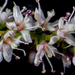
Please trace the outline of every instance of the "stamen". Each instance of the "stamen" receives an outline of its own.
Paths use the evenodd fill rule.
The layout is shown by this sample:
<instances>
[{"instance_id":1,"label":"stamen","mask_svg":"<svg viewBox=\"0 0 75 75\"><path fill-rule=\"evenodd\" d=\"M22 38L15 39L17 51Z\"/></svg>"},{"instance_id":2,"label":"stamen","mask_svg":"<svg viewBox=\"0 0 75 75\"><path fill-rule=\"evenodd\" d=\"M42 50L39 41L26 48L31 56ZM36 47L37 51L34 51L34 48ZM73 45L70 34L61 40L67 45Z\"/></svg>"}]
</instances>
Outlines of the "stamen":
<instances>
[{"instance_id":1,"label":"stamen","mask_svg":"<svg viewBox=\"0 0 75 75\"><path fill-rule=\"evenodd\" d=\"M42 69L44 69L40 72L45 73L46 72L45 65L43 61L42 66L43 64Z\"/></svg>"},{"instance_id":2,"label":"stamen","mask_svg":"<svg viewBox=\"0 0 75 75\"><path fill-rule=\"evenodd\" d=\"M2 13L2 12L6 6L8 1L9 0L5 0L5 2L1 9L0 13Z\"/></svg>"},{"instance_id":3,"label":"stamen","mask_svg":"<svg viewBox=\"0 0 75 75\"><path fill-rule=\"evenodd\" d=\"M26 45L30 44L28 42L24 42L18 39L12 38L12 39L16 41L16 40L19 41L19 42L25 44Z\"/></svg>"},{"instance_id":4,"label":"stamen","mask_svg":"<svg viewBox=\"0 0 75 75\"><path fill-rule=\"evenodd\" d=\"M39 59L39 62L41 62L43 61Z\"/></svg>"},{"instance_id":5,"label":"stamen","mask_svg":"<svg viewBox=\"0 0 75 75\"><path fill-rule=\"evenodd\" d=\"M51 67L52 71L53 69L53 67L49 59L46 54L45 52L45 56L48 62Z\"/></svg>"},{"instance_id":6,"label":"stamen","mask_svg":"<svg viewBox=\"0 0 75 75\"><path fill-rule=\"evenodd\" d=\"M67 60L68 62L70 58L67 56Z\"/></svg>"},{"instance_id":7,"label":"stamen","mask_svg":"<svg viewBox=\"0 0 75 75\"><path fill-rule=\"evenodd\" d=\"M14 31L10 32L12 33L9 33L10 36L14 36Z\"/></svg>"},{"instance_id":8,"label":"stamen","mask_svg":"<svg viewBox=\"0 0 75 75\"><path fill-rule=\"evenodd\" d=\"M63 71L62 73L61 71L61 75L64 75Z\"/></svg>"},{"instance_id":9,"label":"stamen","mask_svg":"<svg viewBox=\"0 0 75 75\"><path fill-rule=\"evenodd\" d=\"M62 49L66 49L72 46L70 45L67 46Z\"/></svg>"},{"instance_id":10,"label":"stamen","mask_svg":"<svg viewBox=\"0 0 75 75\"><path fill-rule=\"evenodd\" d=\"M19 60L21 58L18 56L16 56L15 59Z\"/></svg>"},{"instance_id":11,"label":"stamen","mask_svg":"<svg viewBox=\"0 0 75 75\"><path fill-rule=\"evenodd\" d=\"M75 6L73 6L74 11L75 10Z\"/></svg>"},{"instance_id":12,"label":"stamen","mask_svg":"<svg viewBox=\"0 0 75 75\"><path fill-rule=\"evenodd\" d=\"M75 7L73 7L73 10L71 15L68 20L68 24L69 23L74 13L75 9Z\"/></svg>"},{"instance_id":13,"label":"stamen","mask_svg":"<svg viewBox=\"0 0 75 75\"><path fill-rule=\"evenodd\" d=\"M16 7L16 3L14 2L13 3Z\"/></svg>"},{"instance_id":14,"label":"stamen","mask_svg":"<svg viewBox=\"0 0 75 75\"><path fill-rule=\"evenodd\" d=\"M57 71L55 70L51 70L52 73L55 73Z\"/></svg>"},{"instance_id":15,"label":"stamen","mask_svg":"<svg viewBox=\"0 0 75 75\"><path fill-rule=\"evenodd\" d=\"M40 71L43 73L44 73L47 71L45 70Z\"/></svg>"},{"instance_id":16,"label":"stamen","mask_svg":"<svg viewBox=\"0 0 75 75\"><path fill-rule=\"evenodd\" d=\"M66 58L67 57L63 54L59 52L54 50L54 52Z\"/></svg>"},{"instance_id":17,"label":"stamen","mask_svg":"<svg viewBox=\"0 0 75 75\"><path fill-rule=\"evenodd\" d=\"M21 13L25 11L26 10L28 9L24 6L23 5L23 10L22 8Z\"/></svg>"},{"instance_id":18,"label":"stamen","mask_svg":"<svg viewBox=\"0 0 75 75\"><path fill-rule=\"evenodd\" d=\"M31 12L31 10L27 10L26 14L30 14Z\"/></svg>"},{"instance_id":19,"label":"stamen","mask_svg":"<svg viewBox=\"0 0 75 75\"><path fill-rule=\"evenodd\" d=\"M15 49L21 51L23 51L25 57L26 55L26 53L24 49L14 48Z\"/></svg>"},{"instance_id":20,"label":"stamen","mask_svg":"<svg viewBox=\"0 0 75 75\"><path fill-rule=\"evenodd\" d=\"M42 64L42 71L40 72L45 73L46 72L45 65L43 61Z\"/></svg>"},{"instance_id":21,"label":"stamen","mask_svg":"<svg viewBox=\"0 0 75 75\"><path fill-rule=\"evenodd\" d=\"M45 28L43 26L42 30L45 31Z\"/></svg>"},{"instance_id":22,"label":"stamen","mask_svg":"<svg viewBox=\"0 0 75 75\"><path fill-rule=\"evenodd\" d=\"M20 58L20 57L13 53L12 53L15 57L15 59L19 60Z\"/></svg>"},{"instance_id":23,"label":"stamen","mask_svg":"<svg viewBox=\"0 0 75 75\"><path fill-rule=\"evenodd\" d=\"M69 15L67 16L71 15L70 12L67 12L66 15Z\"/></svg>"},{"instance_id":24,"label":"stamen","mask_svg":"<svg viewBox=\"0 0 75 75\"><path fill-rule=\"evenodd\" d=\"M41 0L36 0L36 2L39 2Z\"/></svg>"}]
</instances>

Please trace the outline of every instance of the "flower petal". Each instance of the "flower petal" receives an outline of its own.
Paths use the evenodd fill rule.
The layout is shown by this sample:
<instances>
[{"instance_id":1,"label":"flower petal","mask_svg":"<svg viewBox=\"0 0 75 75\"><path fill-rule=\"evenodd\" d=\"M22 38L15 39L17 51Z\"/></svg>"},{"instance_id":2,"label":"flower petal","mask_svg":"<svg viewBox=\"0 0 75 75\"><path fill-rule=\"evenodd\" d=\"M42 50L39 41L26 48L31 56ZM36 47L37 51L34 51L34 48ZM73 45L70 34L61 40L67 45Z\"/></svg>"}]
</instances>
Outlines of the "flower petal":
<instances>
[{"instance_id":1,"label":"flower petal","mask_svg":"<svg viewBox=\"0 0 75 75\"><path fill-rule=\"evenodd\" d=\"M13 31L8 31L4 36L5 41L7 38L7 37L11 37L14 36L14 31L12 30Z\"/></svg>"},{"instance_id":2,"label":"flower petal","mask_svg":"<svg viewBox=\"0 0 75 75\"><path fill-rule=\"evenodd\" d=\"M43 50L39 51L38 51L35 57L35 58L34 62L35 66L39 66L39 65L42 61L43 55L44 57L45 51Z\"/></svg>"},{"instance_id":3,"label":"flower petal","mask_svg":"<svg viewBox=\"0 0 75 75\"><path fill-rule=\"evenodd\" d=\"M75 67L75 55L72 59L72 61Z\"/></svg>"},{"instance_id":4,"label":"flower petal","mask_svg":"<svg viewBox=\"0 0 75 75\"><path fill-rule=\"evenodd\" d=\"M40 56L40 52L39 50L36 54L34 61L34 65L37 66L39 66L40 62L39 63Z\"/></svg>"},{"instance_id":5,"label":"flower petal","mask_svg":"<svg viewBox=\"0 0 75 75\"><path fill-rule=\"evenodd\" d=\"M7 19L8 21L8 16L6 12L2 12L0 15L0 23L2 23L6 21Z\"/></svg>"},{"instance_id":6,"label":"flower petal","mask_svg":"<svg viewBox=\"0 0 75 75\"><path fill-rule=\"evenodd\" d=\"M45 54L45 52L46 51L42 50L40 52L40 59L42 63L42 59Z\"/></svg>"},{"instance_id":7,"label":"flower petal","mask_svg":"<svg viewBox=\"0 0 75 75\"><path fill-rule=\"evenodd\" d=\"M37 44L37 51L41 51L43 49L43 45L39 44L38 46Z\"/></svg>"},{"instance_id":8,"label":"flower petal","mask_svg":"<svg viewBox=\"0 0 75 75\"><path fill-rule=\"evenodd\" d=\"M47 25L46 24L45 29L51 31L55 31L56 30L53 26Z\"/></svg>"},{"instance_id":9,"label":"flower petal","mask_svg":"<svg viewBox=\"0 0 75 75\"><path fill-rule=\"evenodd\" d=\"M6 25L7 28L13 30L17 30L17 26L16 26L15 22L7 22Z\"/></svg>"},{"instance_id":10,"label":"flower petal","mask_svg":"<svg viewBox=\"0 0 75 75\"><path fill-rule=\"evenodd\" d=\"M3 58L2 51L0 51L0 62L2 62Z\"/></svg>"},{"instance_id":11,"label":"flower petal","mask_svg":"<svg viewBox=\"0 0 75 75\"><path fill-rule=\"evenodd\" d=\"M15 6L13 8L13 14L15 21L16 24L18 24L22 22L23 20L23 15L21 13L19 6L18 7L15 3Z\"/></svg>"},{"instance_id":12,"label":"flower petal","mask_svg":"<svg viewBox=\"0 0 75 75\"><path fill-rule=\"evenodd\" d=\"M3 44L3 53L4 59L8 62L10 62L12 57L12 49L10 45L8 44Z\"/></svg>"},{"instance_id":13,"label":"flower petal","mask_svg":"<svg viewBox=\"0 0 75 75\"><path fill-rule=\"evenodd\" d=\"M38 3L38 9L36 8L35 10L34 17L37 21L41 21L45 20L44 14L42 10L39 2Z\"/></svg>"},{"instance_id":14,"label":"flower petal","mask_svg":"<svg viewBox=\"0 0 75 75\"><path fill-rule=\"evenodd\" d=\"M10 9L6 8L6 10L5 10L8 16L12 15L12 11Z\"/></svg>"},{"instance_id":15,"label":"flower petal","mask_svg":"<svg viewBox=\"0 0 75 75\"><path fill-rule=\"evenodd\" d=\"M65 35L62 30L58 29L57 32L57 36L58 36L62 38L64 38L64 34Z\"/></svg>"},{"instance_id":16,"label":"flower petal","mask_svg":"<svg viewBox=\"0 0 75 75\"><path fill-rule=\"evenodd\" d=\"M65 67L69 67L71 64L71 60L69 59L68 61L67 58L62 57L63 66Z\"/></svg>"},{"instance_id":17,"label":"flower petal","mask_svg":"<svg viewBox=\"0 0 75 75\"><path fill-rule=\"evenodd\" d=\"M47 11L47 14L48 16L45 21L46 21L47 24L48 22L55 14L54 9L51 11Z\"/></svg>"},{"instance_id":18,"label":"flower petal","mask_svg":"<svg viewBox=\"0 0 75 75\"><path fill-rule=\"evenodd\" d=\"M64 27L64 17L61 17L58 22L58 26L60 30L61 29Z\"/></svg>"},{"instance_id":19,"label":"flower petal","mask_svg":"<svg viewBox=\"0 0 75 75\"><path fill-rule=\"evenodd\" d=\"M73 46L75 46L75 38L70 34L66 34L65 37L64 41L69 44Z\"/></svg>"},{"instance_id":20,"label":"flower petal","mask_svg":"<svg viewBox=\"0 0 75 75\"><path fill-rule=\"evenodd\" d=\"M56 48L50 45L49 47L48 45L49 51L53 54L51 55L55 56L54 50L58 50Z\"/></svg>"},{"instance_id":21,"label":"flower petal","mask_svg":"<svg viewBox=\"0 0 75 75\"><path fill-rule=\"evenodd\" d=\"M54 36L50 38L49 44L52 45L56 43L60 38L59 36Z\"/></svg>"},{"instance_id":22,"label":"flower petal","mask_svg":"<svg viewBox=\"0 0 75 75\"><path fill-rule=\"evenodd\" d=\"M0 50L2 50L3 46L3 39L0 43Z\"/></svg>"},{"instance_id":23,"label":"flower petal","mask_svg":"<svg viewBox=\"0 0 75 75\"><path fill-rule=\"evenodd\" d=\"M24 40L30 43L32 43L32 40L30 35L30 31L22 30L21 29L21 33L22 35Z\"/></svg>"},{"instance_id":24,"label":"flower petal","mask_svg":"<svg viewBox=\"0 0 75 75\"><path fill-rule=\"evenodd\" d=\"M71 20L72 23L75 23L75 15Z\"/></svg>"}]
</instances>

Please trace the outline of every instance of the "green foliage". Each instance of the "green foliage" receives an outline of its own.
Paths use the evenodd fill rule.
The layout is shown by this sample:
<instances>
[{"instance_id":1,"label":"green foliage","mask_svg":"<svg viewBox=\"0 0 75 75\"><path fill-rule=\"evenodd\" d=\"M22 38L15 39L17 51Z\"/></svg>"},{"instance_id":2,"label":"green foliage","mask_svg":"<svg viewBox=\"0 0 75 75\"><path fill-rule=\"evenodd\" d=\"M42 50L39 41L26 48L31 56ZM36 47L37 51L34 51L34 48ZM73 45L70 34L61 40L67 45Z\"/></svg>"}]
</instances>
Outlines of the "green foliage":
<instances>
[{"instance_id":1,"label":"green foliage","mask_svg":"<svg viewBox=\"0 0 75 75\"><path fill-rule=\"evenodd\" d=\"M75 55L75 46L73 46L73 49Z\"/></svg>"},{"instance_id":2,"label":"green foliage","mask_svg":"<svg viewBox=\"0 0 75 75\"><path fill-rule=\"evenodd\" d=\"M17 37L21 35L21 33L16 31L15 32L15 37Z\"/></svg>"},{"instance_id":3,"label":"green foliage","mask_svg":"<svg viewBox=\"0 0 75 75\"><path fill-rule=\"evenodd\" d=\"M0 30L1 30L6 26L6 22L5 22L1 24L0 25Z\"/></svg>"}]
</instances>

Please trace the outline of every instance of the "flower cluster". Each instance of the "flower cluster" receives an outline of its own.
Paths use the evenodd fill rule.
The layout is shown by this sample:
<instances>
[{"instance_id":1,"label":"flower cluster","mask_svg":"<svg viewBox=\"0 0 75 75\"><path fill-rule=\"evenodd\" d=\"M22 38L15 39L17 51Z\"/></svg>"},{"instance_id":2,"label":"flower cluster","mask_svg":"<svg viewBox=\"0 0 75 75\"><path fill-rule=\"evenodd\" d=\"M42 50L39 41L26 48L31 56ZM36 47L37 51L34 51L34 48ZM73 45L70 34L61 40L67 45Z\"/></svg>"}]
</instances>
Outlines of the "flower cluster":
<instances>
[{"instance_id":1,"label":"flower cluster","mask_svg":"<svg viewBox=\"0 0 75 75\"><path fill-rule=\"evenodd\" d=\"M74 65L75 67L75 39L73 35L74 35L75 31L75 17L74 15L75 7L73 7L73 12L71 13L67 12L65 17L60 17L59 20L54 21L56 22L51 23L50 20L55 14L55 13L54 9L50 11L47 11L47 17L45 18L44 14L41 8L39 0L36 0L37 4L38 4L38 8L35 8L35 11L28 10L25 5L21 11L20 8L15 2L13 2L14 4L13 11L7 8L5 9L7 10L3 11L7 4L8 0L5 0L4 6L0 7L0 63L3 59L3 57L8 62L10 62L12 58L12 55L14 55L16 59L20 59L21 58L14 53L13 54L13 50L18 50L23 51L25 57L26 53L24 49L22 49L18 48L19 44L22 43L26 45L30 45L31 42L32 44L31 48L34 48L36 51L36 53L33 61L35 66L39 66L40 62L41 63L43 64L43 68L42 73L44 73L46 72L45 65L43 58L43 57L47 57L46 58L51 68L51 72L56 72L56 70L54 70L51 62L50 61L51 58L53 57L57 58L57 54L63 62L64 72L61 72L62 75L65 73L65 68L65 67L69 67L71 64L71 58ZM70 53L70 54L68 53L69 51Z\"/></svg>"}]
</instances>

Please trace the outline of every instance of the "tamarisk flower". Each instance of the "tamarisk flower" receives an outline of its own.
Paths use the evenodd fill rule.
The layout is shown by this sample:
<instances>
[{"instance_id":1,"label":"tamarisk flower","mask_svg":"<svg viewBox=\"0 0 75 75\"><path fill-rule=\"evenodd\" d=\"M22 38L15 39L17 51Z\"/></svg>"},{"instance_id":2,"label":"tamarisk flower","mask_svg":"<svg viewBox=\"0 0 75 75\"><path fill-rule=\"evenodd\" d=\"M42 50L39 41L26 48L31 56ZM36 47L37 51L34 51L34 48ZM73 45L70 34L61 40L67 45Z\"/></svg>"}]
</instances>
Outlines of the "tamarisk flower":
<instances>
[{"instance_id":1,"label":"tamarisk flower","mask_svg":"<svg viewBox=\"0 0 75 75\"><path fill-rule=\"evenodd\" d=\"M20 57L13 53L13 49L16 49L24 52L24 57L26 55L25 51L22 49L17 48L19 43L19 41L17 41L21 38L20 37L16 38L16 42L15 40L13 41L12 42L12 38L14 38L14 31L9 31L3 36L5 37L1 40L0 45L0 63L3 59L4 56L4 59L8 62L10 62L12 57L12 55L14 55L16 59L20 59Z\"/></svg>"},{"instance_id":2,"label":"tamarisk flower","mask_svg":"<svg viewBox=\"0 0 75 75\"><path fill-rule=\"evenodd\" d=\"M7 28L11 29L12 30L16 30L20 32L21 33L24 40L29 43L32 43L32 40L30 34L30 30L29 30L30 28L28 27L30 26L26 26L26 24L29 20L28 15L31 11L29 10L25 13L28 13L24 16L26 17L24 19L23 16L21 13L19 6L18 6L14 3L15 6L13 8L13 16L15 20L14 22L7 22L6 24ZM28 28L29 28L27 31L26 28Z\"/></svg>"},{"instance_id":3,"label":"tamarisk flower","mask_svg":"<svg viewBox=\"0 0 75 75\"><path fill-rule=\"evenodd\" d=\"M36 49L37 51L34 61L34 65L37 66L39 66L40 63L43 63L43 72L42 70L43 74L46 70L45 69L45 65L43 60L41 59L45 56L48 62L51 67L51 72L55 72L55 70L54 70L52 65L49 59L50 58L53 56L55 57L55 53L60 55L64 57L65 57L64 54L61 53L57 51L57 50L54 46L50 45L49 44L45 42L45 43L38 44ZM48 59L48 57L49 57L49 58Z\"/></svg>"},{"instance_id":4,"label":"tamarisk flower","mask_svg":"<svg viewBox=\"0 0 75 75\"><path fill-rule=\"evenodd\" d=\"M57 35L58 36L53 36L51 37L51 41L49 43L53 42L54 43L55 43L61 38L67 43L73 46L75 46L75 38L70 34L73 33L74 33L75 28L75 24L73 23L66 22L64 25L64 17L61 17L58 22Z\"/></svg>"},{"instance_id":5,"label":"tamarisk flower","mask_svg":"<svg viewBox=\"0 0 75 75\"><path fill-rule=\"evenodd\" d=\"M54 9L51 11L47 11L47 17L46 19L40 5L39 0L38 1L36 0L36 1L38 4L38 8L35 8L34 17L38 24L36 24L36 26L42 28L43 31L47 30L52 31L54 31L55 30L53 26L50 26L56 23L49 23L49 21L55 14ZM57 21L56 20L56 22L57 22Z\"/></svg>"}]
</instances>

